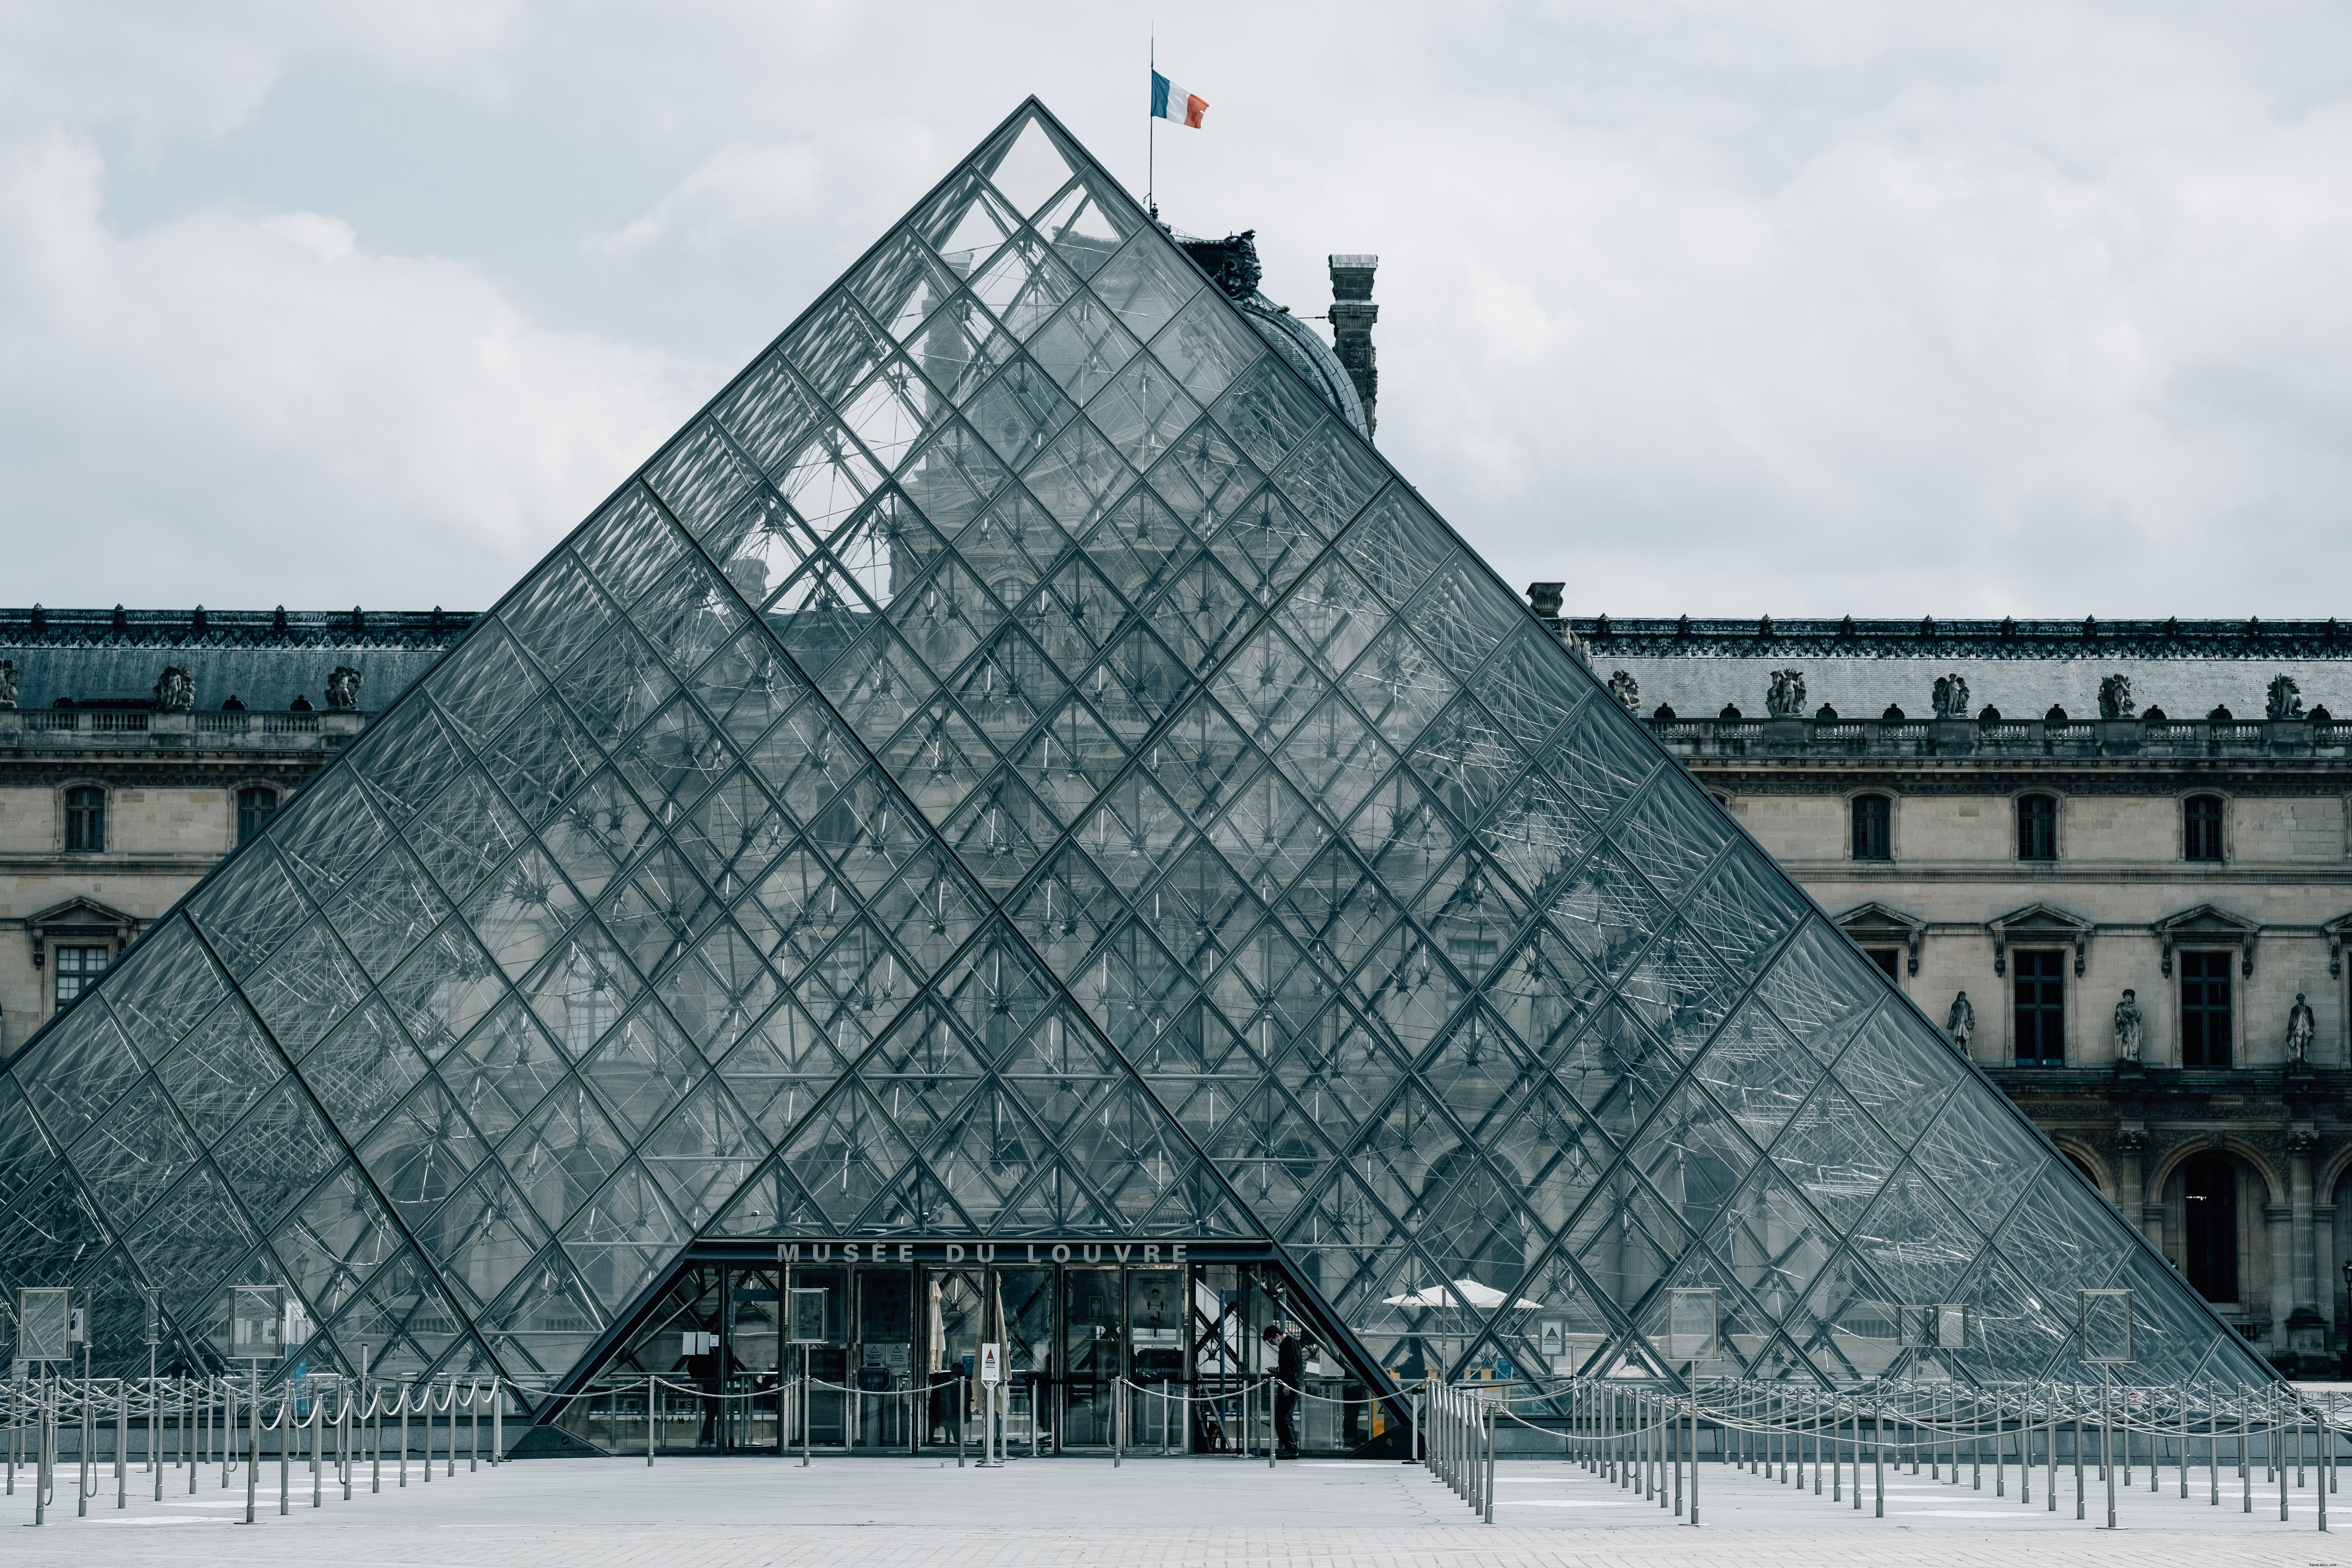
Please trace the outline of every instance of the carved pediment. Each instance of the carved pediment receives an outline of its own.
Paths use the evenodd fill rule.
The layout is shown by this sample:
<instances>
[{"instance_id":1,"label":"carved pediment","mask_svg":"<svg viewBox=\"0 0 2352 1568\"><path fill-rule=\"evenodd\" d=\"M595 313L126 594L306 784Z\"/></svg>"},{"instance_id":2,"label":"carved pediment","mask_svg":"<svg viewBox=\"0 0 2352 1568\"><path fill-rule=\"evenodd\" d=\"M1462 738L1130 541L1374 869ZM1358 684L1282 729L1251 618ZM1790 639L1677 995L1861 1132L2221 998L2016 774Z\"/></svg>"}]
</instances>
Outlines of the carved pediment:
<instances>
[{"instance_id":1,"label":"carved pediment","mask_svg":"<svg viewBox=\"0 0 2352 1568\"><path fill-rule=\"evenodd\" d=\"M2200 905L2154 922L2152 928L2161 942L2161 973L2169 979L2173 973L2173 956L2176 946L2234 946L2240 950L2242 976L2250 978L2253 973L2254 948L2262 929L2260 923L2239 917L2209 903Z\"/></svg>"},{"instance_id":2,"label":"carved pediment","mask_svg":"<svg viewBox=\"0 0 2352 1568\"><path fill-rule=\"evenodd\" d=\"M1857 945L1873 946L1900 945L1906 950L1907 973L1915 976L1918 972L1920 952L1927 922L1874 901L1859 906L1836 918L1836 923Z\"/></svg>"},{"instance_id":3,"label":"carved pediment","mask_svg":"<svg viewBox=\"0 0 2352 1568\"><path fill-rule=\"evenodd\" d=\"M2341 976L2343 952L2347 934L2352 934L2352 911L2323 924L2319 929L2328 942L2330 977Z\"/></svg>"},{"instance_id":4,"label":"carved pediment","mask_svg":"<svg viewBox=\"0 0 2352 1568\"><path fill-rule=\"evenodd\" d=\"M2074 955L2074 973L2079 978L2086 973L2088 942L2094 928L2094 921L2038 901L1989 921L1994 942L1996 975L2005 975L2007 949L2011 946L2070 946Z\"/></svg>"},{"instance_id":5,"label":"carved pediment","mask_svg":"<svg viewBox=\"0 0 2352 1568\"><path fill-rule=\"evenodd\" d=\"M143 922L134 916L87 897L76 897L39 911L26 920L31 942L33 965L37 970L44 966L47 946L52 942L75 937L103 938L120 946L128 942Z\"/></svg>"}]
</instances>

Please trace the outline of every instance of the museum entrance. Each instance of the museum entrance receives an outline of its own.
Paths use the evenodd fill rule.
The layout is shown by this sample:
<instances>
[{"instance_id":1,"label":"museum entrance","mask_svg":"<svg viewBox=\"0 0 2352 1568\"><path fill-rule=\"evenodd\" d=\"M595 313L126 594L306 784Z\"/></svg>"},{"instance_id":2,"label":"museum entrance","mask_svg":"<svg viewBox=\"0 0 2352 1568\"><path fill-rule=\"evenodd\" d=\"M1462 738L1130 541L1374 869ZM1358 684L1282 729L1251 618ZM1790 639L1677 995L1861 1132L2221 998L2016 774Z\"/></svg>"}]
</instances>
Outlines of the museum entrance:
<instances>
[{"instance_id":1,"label":"museum entrance","mask_svg":"<svg viewBox=\"0 0 2352 1568\"><path fill-rule=\"evenodd\" d=\"M687 1263L551 1420L573 1436L611 1453L644 1452L649 1420L656 1454L915 1453L982 1444L981 1347L992 1340L1003 1345L1004 1444L1015 1457L1108 1450L1123 1392L1126 1448L1139 1455L1262 1451L1268 1438L1263 1382L1275 1364L1262 1331L1278 1319L1301 1341L1307 1397L1297 1412L1304 1450L1332 1455L1361 1451L1394 1421L1271 1264L1164 1261L1162 1247L1087 1246L957 1247L954 1261L898 1261L897 1246L804 1244L779 1264Z\"/></svg>"}]
</instances>

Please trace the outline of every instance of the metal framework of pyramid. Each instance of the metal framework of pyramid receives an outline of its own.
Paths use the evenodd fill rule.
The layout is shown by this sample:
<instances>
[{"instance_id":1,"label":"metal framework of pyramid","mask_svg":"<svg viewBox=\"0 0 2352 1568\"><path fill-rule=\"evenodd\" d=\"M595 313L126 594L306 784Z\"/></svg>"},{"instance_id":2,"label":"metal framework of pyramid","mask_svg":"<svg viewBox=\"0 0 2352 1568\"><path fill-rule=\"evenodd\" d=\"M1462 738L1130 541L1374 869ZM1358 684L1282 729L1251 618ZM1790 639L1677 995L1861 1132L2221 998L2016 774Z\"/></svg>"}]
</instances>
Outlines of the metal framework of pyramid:
<instances>
[{"instance_id":1,"label":"metal framework of pyramid","mask_svg":"<svg viewBox=\"0 0 2352 1568\"><path fill-rule=\"evenodd\" d=\"M494 1367L534 1385L568 1376L659 1288L696 1238L940 1235L1256 1240L1372 1380L1442 1327L1452 1363L1565 1364L1538 1320L1591 1370L1654 1366L1669 1287L1718 1289L1731 1372L1844 1381L1906 1365L1895 1326L1902 1303L1970 1303L1979 1339L1949 1370L1977 1379L2073 1376L2074 1290L2136 1289L2142 1381L2263 1381L2264 1365L1844 938L1033 100L1011 119L248 844L214 871L0 1077L0 1281L88 1290L100 1360L142 1372L141 1293L156 1287L184 1359L209 1360L230 1283L287 1283L308 1302L318 1369L364 1342L386 1373Z\"/></svg>"}]
</instances>

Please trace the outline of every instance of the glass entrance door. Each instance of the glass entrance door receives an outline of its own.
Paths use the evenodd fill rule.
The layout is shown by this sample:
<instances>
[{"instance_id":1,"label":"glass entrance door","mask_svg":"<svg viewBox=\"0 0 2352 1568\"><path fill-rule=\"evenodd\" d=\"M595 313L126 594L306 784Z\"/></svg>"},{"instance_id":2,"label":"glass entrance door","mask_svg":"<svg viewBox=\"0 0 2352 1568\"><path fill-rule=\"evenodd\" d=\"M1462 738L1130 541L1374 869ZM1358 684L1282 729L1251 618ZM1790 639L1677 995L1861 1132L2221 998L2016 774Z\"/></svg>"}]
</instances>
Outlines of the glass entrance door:
<instances>
[{"instance_id":1,"label":"glass entrance door","mask_svg":"<svg viewBox=\"0 0 2352 1568\"><path fill-rule=\"evenodd\" d=\"M781 1272L772 1268L729 1268L727 1273L727 1312L722 1333L725 1393L719 1451L730 1453L775 1452L779 1440L782 1338L779 1328Z\"/></svg>"},{"instance_id":2,"label":"glass entrance door","mask_svg":"<svg viewBox=\"0 0 2352 1568\"><path fill-rule=\"evenodd\" d=\"M1181 1269L1132 1269L1128 1272L1129 1374L1137 1386L1131 1395L1127 1439L1131 1447L1176 1453L1189 1452L1183 1403L1167 1395L1182 1394L1185 1330Z\"/></svg>"},{"instance_id":3,"label":"glass entrance door","mask_svg":"<svg viewBox=\"0 0 2352 1568\"><path fill-rule=\"evenodd\" d=\"M1124 1340L1118 1268L1066 1268L1064 1271L1063 1446L1108 1447L1111 1441L1113 1381L1124 1372Z\"/></svg>"}]
</instances>

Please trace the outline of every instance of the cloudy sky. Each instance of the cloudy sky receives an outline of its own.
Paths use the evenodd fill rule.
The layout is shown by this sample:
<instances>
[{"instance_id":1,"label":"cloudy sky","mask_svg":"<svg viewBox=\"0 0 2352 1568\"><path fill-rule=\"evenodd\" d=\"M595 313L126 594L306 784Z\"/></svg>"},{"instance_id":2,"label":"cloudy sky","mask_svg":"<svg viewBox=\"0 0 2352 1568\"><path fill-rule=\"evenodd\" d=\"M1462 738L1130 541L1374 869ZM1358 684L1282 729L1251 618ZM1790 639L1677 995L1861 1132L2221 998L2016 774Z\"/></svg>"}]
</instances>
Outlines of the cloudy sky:
<instances>
[{"instance_id":1,"label":"cloudy sky","mask_svg":"<svg viewBox=\"0 0 2352 1568\"><path fill-rule=\"evenodd\" d=\"M1328 251L1378 251L1382 448L1512 583L1563 577L1582 614L2294 616L2340 614L2352 558L2352 11L2322 5L1695 3L1266 5L1160 7L1162 68L1213 102L1206 131L1161 133L1159 189L1165 216L1196 234L1257 228L1271 294L1305 312L1324 308ZM349 6L319 0L0 1L0 604L423 608L487 605L1026 94L1034 90L1136 191L1143 187L1145 49L1153 8L1110 0L1005 5L839 0L418 0Z\"/></svg>"}]
</instances>

